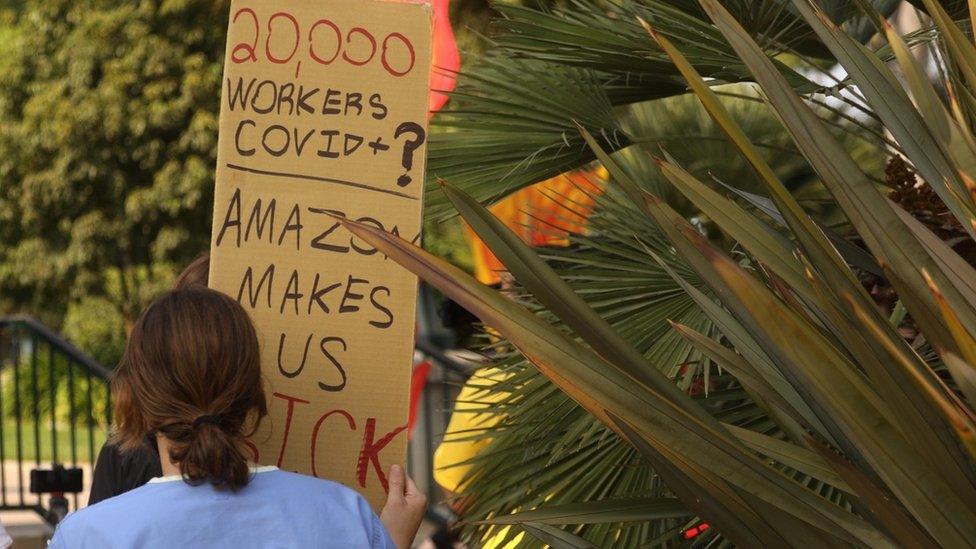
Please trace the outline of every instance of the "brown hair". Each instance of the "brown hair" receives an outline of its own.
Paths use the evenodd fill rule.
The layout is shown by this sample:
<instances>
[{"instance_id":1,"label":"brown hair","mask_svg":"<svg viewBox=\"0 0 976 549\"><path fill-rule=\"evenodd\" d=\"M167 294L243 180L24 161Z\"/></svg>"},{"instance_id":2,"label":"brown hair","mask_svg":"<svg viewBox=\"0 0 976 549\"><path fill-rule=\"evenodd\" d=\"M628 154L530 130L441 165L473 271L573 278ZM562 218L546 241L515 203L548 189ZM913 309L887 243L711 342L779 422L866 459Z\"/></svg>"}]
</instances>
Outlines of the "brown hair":
<instances>
[{"instance_id":1,"label":"brown hair","mask_svg":"<svg viewBox=\"0 0 976 549\"><path fill-rule=\"evenodd\" d=\"M192 484L208 482L216 486L236 489L247 484L249 476L245 438L252 434L268 411L262 385L258 342L253 324L244 309L234 300L219 292L197 285L168 292L155 301L140 317L133 328L122 359L113 376L112 387L116 402L114 441L125 451L141 445L149 433L161 433L170 443L170 459L178 464L185 479Z\"/></svg>"},{"instance_id":2,"label":"brown hair","mask_svg":"<svg viewBox=\"0 0 976 549\"><path fill-rule=\"evenodd\" d=\"M195 285L208 286L209 277L210 257L209 252L203 252L192 261L178 276L174 284L173 289L180 289L190 287Z\"/></svg>"}]
</instances>

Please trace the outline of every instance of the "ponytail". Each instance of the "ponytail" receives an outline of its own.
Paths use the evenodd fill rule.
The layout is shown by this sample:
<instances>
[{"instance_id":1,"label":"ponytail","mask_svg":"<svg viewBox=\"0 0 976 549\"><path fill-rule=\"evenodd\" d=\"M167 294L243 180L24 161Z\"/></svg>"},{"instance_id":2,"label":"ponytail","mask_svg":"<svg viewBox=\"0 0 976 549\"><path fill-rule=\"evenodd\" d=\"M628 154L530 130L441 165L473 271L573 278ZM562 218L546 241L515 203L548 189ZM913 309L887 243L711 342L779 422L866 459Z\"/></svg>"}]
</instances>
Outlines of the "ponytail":
<instances>
[{"instance_id":1,"label":"ponytail","mask_svg":"<svg viewBox=\"0 0 976 549\"><path fill-rule=\"evenodd\" d=\"M228 432L217 415L201 415L191 422L174 423L160 428L159 432L170 441L169 457L174 462L179 463L182 474L188 483L195 485L209 483L217 487L235 490L246 485L249 479L249 469L247 463L245 439L241 432Z\"/></svg>"}]
</instances>

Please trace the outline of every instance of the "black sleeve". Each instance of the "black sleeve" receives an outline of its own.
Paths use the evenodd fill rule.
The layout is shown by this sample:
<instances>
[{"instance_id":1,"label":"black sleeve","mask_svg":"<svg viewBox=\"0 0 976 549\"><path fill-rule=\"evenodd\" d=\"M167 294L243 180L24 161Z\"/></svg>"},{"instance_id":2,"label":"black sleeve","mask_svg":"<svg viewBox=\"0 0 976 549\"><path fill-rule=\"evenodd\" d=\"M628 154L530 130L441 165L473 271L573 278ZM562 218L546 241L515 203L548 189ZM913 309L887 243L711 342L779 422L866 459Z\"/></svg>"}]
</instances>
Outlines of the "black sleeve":
<instances>
[{"instance_id":1,"label":"black sleeve","mask_svg":"<svg viewBox=\"0 0 976 549\"><path fill-rule=\"evenodd\" d=\"M117 494L117 479L121 477L121 457L118 448L114 445L105 442L99 453L94 470L88 505L92 505Z\"/></svg>"},{"instance_id":2,"label":"black sleeve","mask_svg":"<svg viewBox=\"0 0 976 549\"><path fill-rule=\"evenodd\" d=\"M154 439L147 438L147 444L130 452L124 453L115 445L107 443L101 449L95 467L88 504L91 505L123 493L143 485L153 477L162 476L161 467Z\"/></svg>"}]
</instances>

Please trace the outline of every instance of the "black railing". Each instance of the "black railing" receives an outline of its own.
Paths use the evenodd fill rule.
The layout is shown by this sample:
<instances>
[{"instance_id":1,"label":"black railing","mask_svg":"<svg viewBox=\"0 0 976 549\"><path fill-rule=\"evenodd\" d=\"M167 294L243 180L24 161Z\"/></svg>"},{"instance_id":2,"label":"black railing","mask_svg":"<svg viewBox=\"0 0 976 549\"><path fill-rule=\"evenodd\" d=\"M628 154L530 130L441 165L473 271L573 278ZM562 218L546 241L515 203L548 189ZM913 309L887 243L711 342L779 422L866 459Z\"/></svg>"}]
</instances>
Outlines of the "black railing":
<instances>
[{"instance_id":1,"label":"black railing","mask_svg":"<svg viewBox=\"0 0 976 549\"><path fill-rule=\"evenodd\" d=\"M416 368L427 362L429 366L424 388L416 405L416 421L411 437L408 453L408 471L418 485L428 496L429 505L427 519L441 526L453 519L453 511L445 500L445 495L434 479L434 453L444 437L453 409L455 400L461 387L480 364L471 354L458 351L455 331L444 324L441 314L441 305L428 285L421 283L418 300L414 364Z\"/></svg>"},{"instance_id":2,"label":"black railing","mask_svg":"<svg viewBox=\"0 0 976 549\"><path fill-rule=\"evenodd\" d=\"M418 340L415 349L415 368L425 362L429 364L425 386L416 405L416 423L412 432L408 453L408 471L418 485L428 496L429 505L427 518L441 526L453 517L453 510L446 504L444 492L434 479L434 453L444 437L458 392L477 364L469 359L453 356L422 340Z\"/></svg>"},{"instance_id":3,"label":"black railing","mask_svg":"<svg viewBox=\"0 0 976 549\"><path fill-rule=\"evenodd\" d=\"M35 469L80 468L86 485L90 480L97 455L111 422L111 405L108 387L109 370L92 359L34 318L19 315L0 317L0 510L33 510L53 524L64 511L77 509L85 504L84 496L76 492L68 496L68 509L52 510L50 495L30 493L30 471Z\"/></svg>"}]
</instances>

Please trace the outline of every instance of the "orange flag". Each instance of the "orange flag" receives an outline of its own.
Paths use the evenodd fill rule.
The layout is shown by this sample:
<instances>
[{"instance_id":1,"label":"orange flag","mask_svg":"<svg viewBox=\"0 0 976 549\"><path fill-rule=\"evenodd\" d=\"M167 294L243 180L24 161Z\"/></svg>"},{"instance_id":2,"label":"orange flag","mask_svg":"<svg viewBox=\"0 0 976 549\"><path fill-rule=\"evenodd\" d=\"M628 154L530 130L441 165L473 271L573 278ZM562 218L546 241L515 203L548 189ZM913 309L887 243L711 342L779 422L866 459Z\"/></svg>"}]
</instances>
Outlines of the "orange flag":
<instances>
[{"instance_id":1,"label":"orange flag","mask_svg":"<svg viewBox=\"0 0 976 549\"><path fill-rule=\"evenodd\" d=\"M604 182L609 178L603 166L594 169L568 172L517 191L489 208L492 213L519 236L523 241L533 246L567 246L569 233L585 233L587 224L587 219L595 204L595 198L602 194ZM500 272L506 268L468 225L464 223L464 231L470 243L475 265L475 277L484 284L498 284L501 280Z\"/></svg>"},{"instance_id":2,"label":"orange flag","mask_svg":"<svg viewBox=\"0 0 976 549\"><path fill-rule=\"evenodd\" d=\"M429 102L429 110L431 115L443 107L448 100L446 93L452 91L456 84L456 74L460 67L460 57L449 16L449 0L432 0L434 13L433 58Z\"/></svg>"},{"instance_id":3,"label":"orange flag","mask_svg":"<svg viewBox=\"0 0 976 549\"><path fill-rule=\"evenodd\" d=\"M449 15L449 0L419 0L420 3L430 3L433 9L433 19L432 65L430 79L430 92L428 100L429 117L442 108L449 98L446 93L454 90L456 83L456 74L460 67L460 57ZM404 1L418 1L418 0L400 0Z\"/></svg>"}]
</instances>

